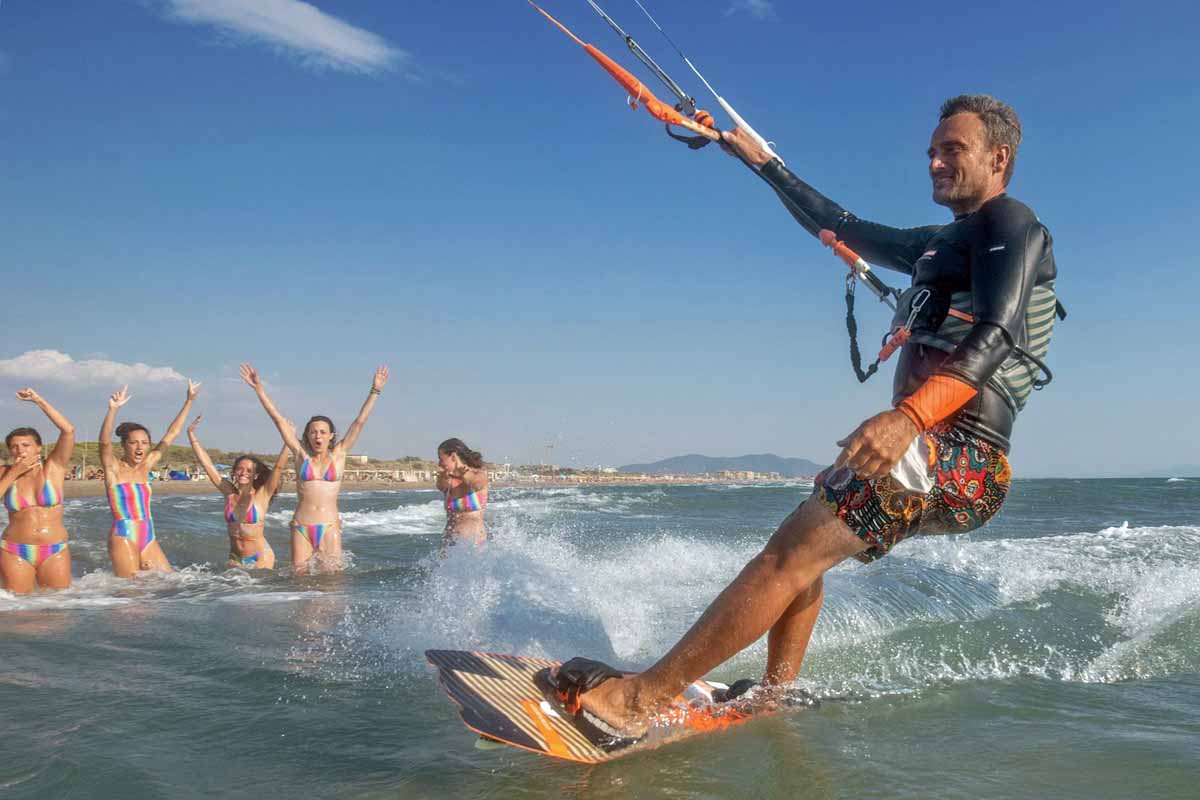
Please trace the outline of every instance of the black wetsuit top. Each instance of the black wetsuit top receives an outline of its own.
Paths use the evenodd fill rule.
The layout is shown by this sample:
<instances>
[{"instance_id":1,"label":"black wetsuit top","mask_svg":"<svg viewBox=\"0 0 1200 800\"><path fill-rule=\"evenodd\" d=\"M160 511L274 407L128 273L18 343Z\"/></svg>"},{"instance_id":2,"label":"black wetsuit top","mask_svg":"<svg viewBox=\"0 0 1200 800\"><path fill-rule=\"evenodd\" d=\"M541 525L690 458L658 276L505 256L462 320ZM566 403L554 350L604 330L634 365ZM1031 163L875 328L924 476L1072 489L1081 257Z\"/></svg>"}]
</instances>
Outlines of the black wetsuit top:
<instances>
[{"instance_id":1,"label":"black wetsuit top","mask_svg":"<svg viewBox=\"0 0 1200 800\"><path fill-rule=\"evenodd\" d=\"M897 229L859 219L796 177L777 159L765 164L760 173L780 194L803 210L803 216L786 204L793 216L815 236L820 228L830 229L868 262L912 275L914 287L930 288L935 300L914 326L913 332L935 333L945 317L952 292L970 292L975 325L952 352L910 341L902 347L894 379L892 405L898 405L935 374L951 376L978 389L977 395L946 421L1007 451L1015 413L989 379L1013 352L1014 345L1024 345L1026 313L1033 287L1054 281L1056 274L1051 235L1027 206L1004 194L991 199L976 212L959 217L947 225Z\"/></svg>"}]
</instances>

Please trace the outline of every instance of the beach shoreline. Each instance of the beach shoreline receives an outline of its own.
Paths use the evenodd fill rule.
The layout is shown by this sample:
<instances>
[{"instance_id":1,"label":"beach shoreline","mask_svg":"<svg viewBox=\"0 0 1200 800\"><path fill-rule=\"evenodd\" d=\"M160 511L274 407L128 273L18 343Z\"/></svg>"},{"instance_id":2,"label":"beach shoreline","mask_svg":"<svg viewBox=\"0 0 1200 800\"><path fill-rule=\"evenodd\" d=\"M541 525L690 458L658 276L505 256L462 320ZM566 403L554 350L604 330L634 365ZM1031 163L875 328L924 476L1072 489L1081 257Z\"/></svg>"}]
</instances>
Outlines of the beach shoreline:
<instances>
[{"instance_id":1,"label":"beach shoreline","mask_svg":"<svg viewBox=\"0 0 1200 800\"><path fill-rule=\"evenodd\" d=\"M638 486L655 485L689 485L710 484L743 485L779 483L781 481L716 479L697 476L662 478L640 476L636 478L590 478L586 480L549 478L543 477L537 480L493 481L491 485L496 488L515 486L532 488L595 485L613 486L618 485ZM360 481L344 481L341 488L347 492L397 492L415 490L431 490L436 488L434 482ZM194 495L217 494L216 490L208 480L196 481L153 481L152 490L155 495ZM107 490L103 479L69 480L63 483L63 494L65 499L100 497L106 496ZM809 482L811 478L783 478L782 482ZM294 483L282 486L280 491L286 493L295 490Z\"/></svg>"},{"instance_id":2,"label":"beach shoreline","mask_svg":"<svg viewBox=\"0 0 1200 800\"><path fill-rule=\"evenodd\" d=\"M216 488L207 480L201 481L155 481L151 484L154 495L195 495L218 494ZM433 482L421 482L401 483L381 481L347 481L342 484L342 491L396 491L412 489L435 489ZM98 479L65 481L63 485L64 499L74 499L107 496L105 481ZM294 491L294 485L281 487L280 492Z\"/></svg>"}]
</instances>

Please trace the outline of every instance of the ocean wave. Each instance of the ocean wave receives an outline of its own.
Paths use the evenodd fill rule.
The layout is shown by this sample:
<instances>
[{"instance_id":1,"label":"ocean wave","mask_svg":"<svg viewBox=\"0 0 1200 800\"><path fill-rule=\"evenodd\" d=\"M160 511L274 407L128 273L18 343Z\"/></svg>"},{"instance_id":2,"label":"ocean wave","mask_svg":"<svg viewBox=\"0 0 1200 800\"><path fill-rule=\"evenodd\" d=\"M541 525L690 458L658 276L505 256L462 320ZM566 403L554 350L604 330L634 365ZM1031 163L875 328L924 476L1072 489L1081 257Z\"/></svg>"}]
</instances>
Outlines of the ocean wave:
<instances>
[{"instance_id":1,"label":"ocean wave","mask_svg":"<svg viewBox=\"0 0 1200 800\"><path fill-rule=\"evenodd\" d=\"M542 525L547 518L563 519L585 513L625 516L634 519L650 519L664 515L645 511L672 499L661 489L637 493L582 490L578 487L558 487L550 489L513 489L507 487L491 491L489 499L489 524L494 524L498 518L513 517L524 519L529 526ZM439 497L423 502L392 505L392 498L379 498L374 504L388 507L345 510L341 513L345 534L350 537L357 535L440 535L445 527L446 511ZM275 509L268 513L267 520L285 527L291 522L293 509Z\"/></svg>"},{"instance_id":2,"label":"ocean wave","mask_svg":"<svg viewBox=\"0 0 1200 800\"><path fill-rule=\"evenodd\" d=\"M555 492L547 495L527 494L517 497L491 496L488 509L488 525L494 525L503 517L523 518L532 525L541 524L533 521L549 518L563 519L587 512L622 516L639 519L650 519L661 515L638 512L656 502L654 497L623 497ZM390 508L343 512L341 516L347 535L440 535L445 527L446 513L442 501L438 499L419 504L408 504ZM291 520L291 512L271 512L267 517L285 525Z\"/></svg>"},{"instance_id":3,"label":"ocean wave","mask_svg":"<svg viewBox=\"0 0 1200 800\"><path fill-rule=\"evenodd\" d=\"M345 532L349 535L440 535L445 525L446 513L443 505L439 499L418 504L408 504L386 509L343 512L342 519Z\"/></svg>"},{"instance_id":4,"label":"ocean wave","mask_svg":"<svg viewBox=\"0 0 1200 800\"><path fill-rule=\"evenodd\" d=\"M641 492L636 489L583 489L575 487L568 489L555 489L543 491L523 491L512 494L502 494L490 504L492 508L530 517L546 517L593 513L647 519L663 515L647 511L668 504L673 500L661 487Z\"/></svg>"},{"instance_id":5,"label":"ocean wave","mask_svg":"<svg viewBox=\"0 0 1200 800\"><path fill-rule=\"evenodd\" d=\"M332 646L401 671L424 668L420 652L431 647L484 649L563 658L582 653L630 669L643 668L669 649L763 545L785 502L777 487L745 487L496 487L487 518L494 540L483 550L455 546L444 560L435 557L446 514L437 494L348 496L343 513L349 550L359 536L362 552L391 559L369 582L387 586L387 601L351 602ZM828 572L824 604L803 673L804 686L827 696L920 692L945 682L993 681L1025 676L1072 682L1108 682L1200 671L1200 526L1121 526L1034 536L1055 523L1027 514L1022 521L964 536L918 537L866 568L851 561ZM288 603L313 586L295 582L287 569L270 574L223 571L220 564L127 583L99 568L65 592L18 597L0 592L0 611L163 602ZM760 673L767 645L762 639L717 669L713 676L726 681ZM220 520L202 508L172 500L163 504L163 518L200 527L196 515L205 514L203 536L215 536ZM77 545L94 565L106 564L103 535ZM393 560L387 536L427 536L428 550L416 541L395 549L408 555ZM67 508L80 519L107 520L107 510L93 499L91 512ZM276 509L268 518L286 526L292 511Z\"/></svg>"},{"instance_id":6,"label":"ocean wave","mask_svg":"<svg viewBox=\"0 0 1200 800\"><path fill-rule=\"evenodd\" d=\"M802 684L821 695L864 695L919 692L945 682L994 681L1024 676L1071 682L1113 681L1200 670L1200 529L1193 527L1124 527L1029 539L919 538L869 567L847 562L827 573L824 609L815 630ZM517 525L480 552L454 547L446 561L431 561L419 597L380 630L388 646L415 651L436 647L494 650L563 659L578 654L604 659L621 668L641 669L670 648L761 546L761 541L712 542L667 533L605 548L601 555L579 546L571 530L534 533ZM757 675L765 658L765 637L713 673L721 681Z\"/></svg>"},{"instance_id":7,"label":"ocean wave","mask_svg":"<svg viewBox=\"0 0 1200 800\"><path fill-rule=\"evenodd\" d=\"M740 491L748 489L797 488L804 488L811 489L814 483L808 479L789 479L783 480L750 484L730 483L719 483L705 484L704 488L709 491L720 492Z\"/></svg>"},{"instance_id":8,"label":"ocean wave","mask_svg":"<svg viewBox=\"0 0 1200 800\"><path fill-rule=\"evenodd\" d=\"M924 536L904 545L904 557L920 559L924 563L971 573L995 583L1004 603L1026 601L1057 588L1072 587L1103 594L1122 594L1137 588L1147 575L1160 567L1184 563L1197 563L1200 550L1200 528L1191 526L1131 527L1127 523L1095 532L1062 534L1031 539L978 539L965 546L947 546L948 540Z\"/></svg>"}]
</instances>

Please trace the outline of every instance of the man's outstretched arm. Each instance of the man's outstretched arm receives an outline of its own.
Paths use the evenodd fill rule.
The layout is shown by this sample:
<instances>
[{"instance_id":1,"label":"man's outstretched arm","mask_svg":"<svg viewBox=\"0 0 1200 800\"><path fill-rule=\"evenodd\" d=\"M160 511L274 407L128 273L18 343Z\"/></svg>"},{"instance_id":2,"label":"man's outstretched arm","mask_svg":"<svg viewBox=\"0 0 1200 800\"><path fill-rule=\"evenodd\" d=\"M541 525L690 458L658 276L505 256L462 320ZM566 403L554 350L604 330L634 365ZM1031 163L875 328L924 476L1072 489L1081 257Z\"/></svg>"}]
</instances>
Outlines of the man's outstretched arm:
<instances>
[{"instance_id":1,"label":"man's outstretched arm","mask_svg":"<svg viewBox=\"0 0 1200 800\"><path fill-rule=\"evenodd\" d=\"M913 266L925 250L930 239L940 230L942 226L929 226L905 229L891 227L860 219L816 190L793 173L776 158L762 166L759 173L774 189L789 212L803 227L815 236L823 229L830 229L868 262L908 274L913 274Z\"/></svg>"}]
</instances>

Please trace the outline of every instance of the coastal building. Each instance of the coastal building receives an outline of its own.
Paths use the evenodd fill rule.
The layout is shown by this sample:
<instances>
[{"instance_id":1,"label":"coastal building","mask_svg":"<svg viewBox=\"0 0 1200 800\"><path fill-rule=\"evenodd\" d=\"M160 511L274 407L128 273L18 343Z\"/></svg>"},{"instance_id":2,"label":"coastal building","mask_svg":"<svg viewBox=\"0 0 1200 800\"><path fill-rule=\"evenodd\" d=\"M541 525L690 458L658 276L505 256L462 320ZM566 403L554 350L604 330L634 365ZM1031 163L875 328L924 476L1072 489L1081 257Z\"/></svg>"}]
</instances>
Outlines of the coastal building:
<instances>
[{"instance_id":1,"label":"coastal building","mask_svg":"<svg viewBox=\"0 0 1200 800\"><path fill-rule=\"evenodd\" d=\"M750 481L762 479L768 477L763 473L757 473L753 471L735 470L722 470L716 473L717 480L746 481Z\"/></svg>"},{"instance_id":2,"label":"coastal building","mask_svg":"<svg viewBox=\"0 0 1200 800\"><path fill-rule=\"evenodd\" d=\"M494 464L486 466L486 471L489 481L503 481L513 479L516 475L511 464L506 462L502 464Z\"/></svg>"}]
</instances>

